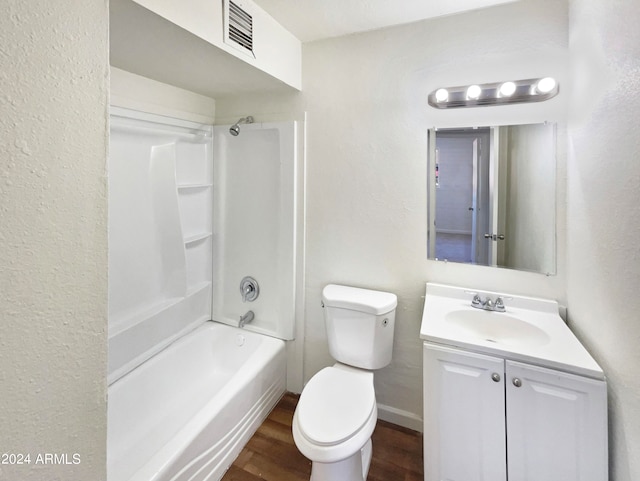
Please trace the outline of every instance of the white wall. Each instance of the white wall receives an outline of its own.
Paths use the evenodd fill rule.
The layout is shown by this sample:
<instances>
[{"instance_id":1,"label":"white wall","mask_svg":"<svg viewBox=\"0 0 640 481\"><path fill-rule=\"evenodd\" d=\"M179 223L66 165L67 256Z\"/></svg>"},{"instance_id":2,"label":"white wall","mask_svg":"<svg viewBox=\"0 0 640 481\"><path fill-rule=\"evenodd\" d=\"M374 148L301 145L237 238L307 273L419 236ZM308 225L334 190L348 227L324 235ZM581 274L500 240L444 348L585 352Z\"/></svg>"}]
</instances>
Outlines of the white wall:
<instances>
[{"instance_id":1,"label":"white wall","mask_svg":"<svg viewBox=\"0 0 640 481\"><path fill-rule=\"evenodd\" d=\"M567 288L570 324L603 367L609 381L611 481L634 481L640 478L640 304L638 289L640 285L640 151L640 98L637 93L640 89L640 4L635 0L618 0L611 2L594 2L590 0L571 0L570 29L573 83L572 117L569 132L568 187L568 253Z\"/></svg>"},{"instance_id":2,"label":"white wall","mask_svg":"<svg viewBox=\"0 0 640 481\"><path fill-rule=\"evenodd\" d=\"M31 453L31 465L0 465L0 480L105 480L106 452L107 202L106 181L108 78L108 13L106 1L54 2L35 0L28 2L3 2L0 20L0 279L0 452ZM62 454L72 463L77 452L79 464L38 464L37 454Z\"/></svg>"},{"instance_id":3,"label":"white wall","mask_svg":"<svg viewBox=\"0 0 640 481\"><path fill-rule=\"evenodd\" d=\"M399 411L406 423L419 427L422 410L421 344L419 334L425 281L429 280L555 298L565 303L564 278L564 251L560 248L558 276L551 276L426 260L426 216L427 129L436 125L443 127L564 120L565 94L541 104L439 112L427 106L427 94L438 86L552 75L564 83L566 76L568 5L554 0L524 0L510 5L303 45L303 92L295 96L245 96L217 101L218 117L231 117L252 113L259 117L296 118L306 114L307 202L306 235L306 289L304 367L305 380L333 361L328 352L320 298L322 286L332 282L392 291L399 296L393 364L375 374L378 401ZM564 245L564 188L560 188L559 245ZM565 153L560 145L560 169L564 169Z\"/></svg>"},{"instance_id":4,"label":"white wall","mask_svg":"<svg viewBox=\"0 0 640 481\"><path fill-rule=\"evenodd\" d=\"M113 67L110 68L110 105L127 108L160 115L207 124L212 124L215 117L215 99L185 90Z\"/></svg>"}]
</instances>

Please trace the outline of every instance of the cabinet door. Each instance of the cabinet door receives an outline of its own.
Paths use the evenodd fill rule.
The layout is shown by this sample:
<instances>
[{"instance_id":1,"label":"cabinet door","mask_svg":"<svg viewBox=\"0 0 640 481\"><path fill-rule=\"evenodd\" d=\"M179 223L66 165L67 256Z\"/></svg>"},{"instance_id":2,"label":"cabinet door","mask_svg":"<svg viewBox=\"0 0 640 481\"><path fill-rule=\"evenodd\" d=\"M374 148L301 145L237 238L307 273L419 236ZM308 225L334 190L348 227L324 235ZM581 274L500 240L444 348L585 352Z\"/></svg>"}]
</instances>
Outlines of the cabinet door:
<instances>
[{"instance_id":1,"label":"cabinet door","mask_svg":"<svg viewBox=\"0 0 640 481\"><path fill-rule=\"evenodd\" d=\"M604 481L608 478L606 382L506 360L508 481Z\"/></svg>"},{"instance_id":2,"label":"cabinet door","mask_svg":"<svg viewBox=\"0 0 640 481\"><path fill-rule=\"evenodd\" d=\"M502 481L506 480L505 434L504 361L501 359L425 343L423 352L424 400L424 453L426 481Z\"/></svg>"}]
</instances>

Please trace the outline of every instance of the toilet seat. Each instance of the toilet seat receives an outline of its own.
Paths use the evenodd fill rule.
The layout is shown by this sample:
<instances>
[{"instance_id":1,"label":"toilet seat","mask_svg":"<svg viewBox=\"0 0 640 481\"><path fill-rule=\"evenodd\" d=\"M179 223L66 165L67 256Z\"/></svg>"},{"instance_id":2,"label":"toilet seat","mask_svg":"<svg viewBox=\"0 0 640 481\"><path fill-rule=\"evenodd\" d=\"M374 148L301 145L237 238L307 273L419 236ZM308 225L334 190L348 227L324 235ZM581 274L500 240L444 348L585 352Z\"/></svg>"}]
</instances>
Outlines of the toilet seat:
<instances>
[{"instance_id":1,"label":"toilet seat","mask_svg":"<svg viewBox=\"0 0 640 481\"><path fill-rule=\"evenodd\" d=\"M314 376L305 387L299 401L296 411L296 419L300 434L310 443L319 447L327 447L337 445L345 442L357 434L366 426L371 425L372 414L374 425L377 414L373 381L373 373L366 371L354 370L335 367L329 367L323 369Z\"/></svg>"}]
</instances>

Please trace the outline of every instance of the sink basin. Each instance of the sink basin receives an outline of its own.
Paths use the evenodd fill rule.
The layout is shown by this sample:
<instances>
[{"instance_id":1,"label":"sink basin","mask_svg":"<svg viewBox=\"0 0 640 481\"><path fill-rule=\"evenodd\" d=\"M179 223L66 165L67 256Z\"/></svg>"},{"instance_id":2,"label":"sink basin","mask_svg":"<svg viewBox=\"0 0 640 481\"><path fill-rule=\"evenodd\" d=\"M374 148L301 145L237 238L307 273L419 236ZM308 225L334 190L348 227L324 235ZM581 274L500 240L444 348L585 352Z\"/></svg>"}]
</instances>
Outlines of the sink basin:
<instances>
[{"instance_id":1,"label":"sink basin","mask_svg":"<svg viewBox=\"0 0 640 481\"><path fill-rule=\"evenodd\" d=\"M547 344L551 338L541 329L527 322L504 313L479 310L475 309L449 311L445 315L445 322L453 324L481 340L513 346L541 346Z\"/></svg>"},{"instance_id":2,"label":"sink basin","mask_svg":"<svg viewBox=\"0 0 640 481\"><path fill-rule=\"evenodd\" d=\"M491 292L427 282L420 336L423 341L483 354L497 356L505 359L553 368L567 372L603 379L604 375L602 370L559 316L558 303L554 300L535 298L511 294ZM477 295L494 299L501 295L505 301L506 312L487 311L472 307L472 298Z\"/></svg>"}]
</instances>

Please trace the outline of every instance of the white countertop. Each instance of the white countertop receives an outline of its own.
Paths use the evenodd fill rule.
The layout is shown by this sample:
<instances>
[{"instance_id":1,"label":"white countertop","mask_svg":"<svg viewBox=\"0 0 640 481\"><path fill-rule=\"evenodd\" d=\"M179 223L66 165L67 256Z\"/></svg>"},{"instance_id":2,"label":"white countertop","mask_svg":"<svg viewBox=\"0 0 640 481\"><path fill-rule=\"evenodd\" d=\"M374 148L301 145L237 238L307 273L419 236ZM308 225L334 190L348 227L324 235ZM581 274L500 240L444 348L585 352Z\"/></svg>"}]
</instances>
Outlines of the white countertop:
<instances>
[{"instance_id":1,"label":"white countertop","mask_svg":"<svg viewBox=\"0 0 640 481\"><path fill-rule=\"evenodd\" d=\"M568 327L559 315L558 305L556 301L450 286L432 283L427 283L420 337L426 341L493 355L599 379L604 379L603 371ZM484 299L487 295L494 299L499 296L503 296L506 309L505 313L490 311L484 311L471 306L471 301L476 291ZM458 322L451 322L452 317L462 318L468 326L473 327L473 318L481 321L480 326L490 323L489 327L498 335L479 335Z\"/></svg>"}]
</instances>

